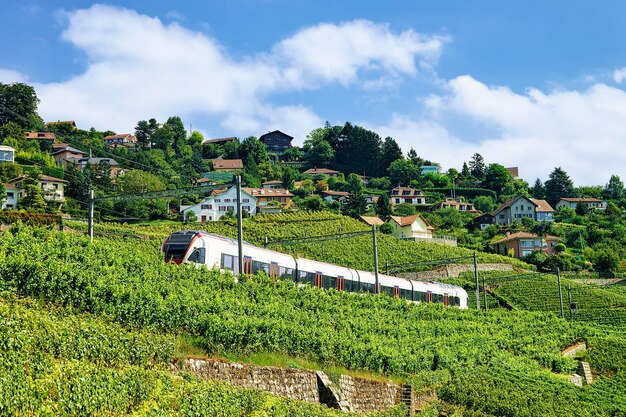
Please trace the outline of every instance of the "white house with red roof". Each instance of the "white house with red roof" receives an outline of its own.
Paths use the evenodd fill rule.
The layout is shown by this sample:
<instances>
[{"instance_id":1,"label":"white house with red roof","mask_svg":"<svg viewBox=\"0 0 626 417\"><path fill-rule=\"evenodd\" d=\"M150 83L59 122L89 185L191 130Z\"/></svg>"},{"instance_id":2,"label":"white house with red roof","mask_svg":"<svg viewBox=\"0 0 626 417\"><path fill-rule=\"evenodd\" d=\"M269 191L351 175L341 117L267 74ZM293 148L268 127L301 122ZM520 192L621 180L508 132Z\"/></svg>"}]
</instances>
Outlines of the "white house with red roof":
<instances>
[{"instance_id":1,"label":"white house with red roof","mask_svg":"<svg viewBox=\"0 0 626 417\"><path fill-rule=\"evenodd\" d=\"M390 216L389 224L391 224L393 228L392 235L403 239L432 239L433 237L435 228L420 214L416 214L404 217L396 216Z\"/></svg>"},{"instance_id":2,"label":"white house with red roof","mask_svg":"<svg viewBox=\"0 0 626 417\"><path fill-rule=\"evenodd\" d=\"M391 205L394 206L398 204L407 203L416 206L422 206L426 205L426 196L419 189L415 189L410 187L396 187L391 190L390 201Z\"/></svg>"},{"instance_id":3,"label":"white house with red roof","mask_svg":"<svg viewBox=\"0 0 626 417\"><path fill-rule=\"evenodd\" d=\"M191 210L196 216L198 222L218 221L226 212L231 211L236 214L237 208L237 195L236 187L234 186L226 190L214 190L211 195L194 205L186 207L182 210L184 219L186 217ZM242 188L241 194L242 202L242 209L252 216L257 213L257 199Z\"/></svg>"}]
</instances>

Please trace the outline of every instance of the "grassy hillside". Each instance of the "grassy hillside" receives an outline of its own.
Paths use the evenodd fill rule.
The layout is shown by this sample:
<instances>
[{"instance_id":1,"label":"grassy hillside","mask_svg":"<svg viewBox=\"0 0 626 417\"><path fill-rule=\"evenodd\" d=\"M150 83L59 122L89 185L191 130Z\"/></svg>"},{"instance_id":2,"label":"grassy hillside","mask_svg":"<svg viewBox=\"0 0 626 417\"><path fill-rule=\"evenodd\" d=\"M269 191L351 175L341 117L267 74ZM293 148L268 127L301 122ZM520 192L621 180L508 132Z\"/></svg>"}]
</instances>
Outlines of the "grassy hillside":
<instances>
[{"instance_id":1,"label":"grassy hillside","mask_svg":"<svg viewBox=\"0 0 626 417\"><path fill-rule=\"evenodd\" d=\"M0 289L6 293L39 298L107 317L116 322L134 329L164 334L166 347L169 335L185 334L194 339L210 353L240 352L272 352L303 357L319 362L395 375L412 382L416 388L433 385L447 406L465 415L566 416L605 416L626 414L626 340L623 335L583 323L561 320L551 313L495 310L488 313L429 305L415 305L385 296L362 295L295 287L289 282L275 281L263 276L252 277L236 284L232 277L212 271L163 263L154 240L99 238L91 245L85 237L23 227L0 234ZM602 375L593 385L579 388L565 382L575 366L574 361L560 357L559 350L579 339L589 340L593 348L589 355L593 370ZM97 372L97 362L75 368L71 361L66 374L51 374L51 380L78 378L85 375L92 390L107 398L108 374ZM160 382L166 376L127 369L131 376L147 382L141 386L153 394L159 385L164 385L172 398L187 392L175 382ZM163 404L161 397L150 397L158 404Z\"/></svg>"}]
</instances>

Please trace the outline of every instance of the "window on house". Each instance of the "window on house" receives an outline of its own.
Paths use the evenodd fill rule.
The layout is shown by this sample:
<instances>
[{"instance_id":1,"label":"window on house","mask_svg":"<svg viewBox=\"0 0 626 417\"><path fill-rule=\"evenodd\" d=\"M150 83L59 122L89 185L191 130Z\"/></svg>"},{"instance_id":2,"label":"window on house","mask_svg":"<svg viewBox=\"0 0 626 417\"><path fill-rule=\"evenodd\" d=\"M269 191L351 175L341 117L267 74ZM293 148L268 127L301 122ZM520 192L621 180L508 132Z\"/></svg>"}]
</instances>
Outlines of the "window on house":
<instances>
[{"instance_id":1,"label":"window on house","mask_svg":"<svg viewBox=\"0 0 626 417\"><path fill-rule=\"evenodd\" d=\"M399 204L400 203L400 199L398 198L396 198L395 201L395 203Z\"/></svg>"},{"instance_id":2,"label":"window on house","mask_svg":"<svg viewBox=\"0 0 626 417\"><path fill-rule=\"evenodd\" d=\"M531 240L521 240L520 243L520 247L527 248L533 247L533 241Z\"/></svg>"},{"instance_id":3,"label":"window on house","mask_svg":"<svg viewBox=\"0 0 626 417\"><path fill-rule=\"evenodd\" d=\"M500 214L499 217L500 219L504 219L505 217L505 215L504 214Z\"/></svg>"},{"instance_id":4,"label":"window on house","mask_svg":"<svg viewBox=\"0 0 626 417\"><path fill-rule=\"evenodd\" d=\"M203 204L205 205L201 205L201 209L204 210L209 209L209 205Z\"/></svg>"}]
</instances>

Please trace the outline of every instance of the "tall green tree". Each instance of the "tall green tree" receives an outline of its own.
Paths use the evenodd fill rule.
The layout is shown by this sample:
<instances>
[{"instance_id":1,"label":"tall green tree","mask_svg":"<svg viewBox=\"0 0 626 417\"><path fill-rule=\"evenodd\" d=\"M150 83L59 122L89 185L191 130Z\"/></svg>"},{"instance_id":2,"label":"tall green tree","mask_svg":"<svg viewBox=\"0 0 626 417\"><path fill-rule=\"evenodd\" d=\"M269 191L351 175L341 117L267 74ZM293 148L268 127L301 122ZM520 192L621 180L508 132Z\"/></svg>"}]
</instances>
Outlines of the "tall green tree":
<instances>
[{"instance_id":1,"label":"tall green tree","mask_svg":"<svg viewBox=\"0 0 626 417\"><path fill-rule=\"evenodd\" d=\"M469 163L470 174L481 182L484 178L486 167L484 160L481 154L475 153L472 157Z\"/></svg>"},{"instance_id":2,"label":"tall green tree","mask_svg":"<svg viewBox=\"0 0 626 417\"><path fill-rule=\"evenodd\" d=\"M376 210L375 208L376 213L380 216L387 216L391 215L393 211L390 203L390 199L388 195L387 194L384 194L380 195L376 205Z\"/></svg>"},{"instance_id":3,"label":"tall green tree","mask_svg":"<svg viewBox=\"0 0 626 417\"><path fill-rule=\"evenodd\" d=\"M611 175L609 181L604 188L602 192L602 197L606 199L618 200L624 198L625 195L624 184L618 175Z\"/></svg>"},{"instance_id":4,"label":"tall green tree","mask_svg":"<svg viewBox=\"0 0 626 417\"><path fill-rule=\"evenodd\" d=\"M25 195L22 199L18 201L18 207L27 209L38 212L44 212L46 208L46 203L44 199L43 192L40 185L40 181L42 177L42 174L39 168L35 167L32 172L27 175L22 181L22 188L24 189Z\"/></svg>"},{"instance_id":5,"label":"tall green tree","mask_svg":"<svg viewBox=\"0 0 626 417\"><path fill-rule=\"evenodd\" d=\"M546 189L544 185L539 178L537 178L534 184L529 190L530 193L533 198L542 200L546 199Z\"/></svg>"},{"instance_id":6,"label":"tall green tree","mask_svg":"<svg viewBox=\"0 0 626 417\"><path fill-rule=\"evenodd\" d=\"M159 128L159 124L156 119L152 118L147 121L143 120L138 122L135 128L135 135L137 139L139 145L142 149L146 149L150 148L154 139L156 133Z\"/></svg>"},{"instance_id":7,"label":"tall green tree","mask_svg":"<svg viewBox=\"0 0 626 417\"><path fill-rule=\"evenodd\" d=\"M43 130L43 122L37 111L39 100L33 87L23 83L14 83L8 84L0 83L0 126L10 122L15 123L26 130Z\"/></svg>"},{"instance_id":8,"label":"tall green tree","mask_svg":"<svg viewBox=\"0 0 626 417\"><path fill-rule=\"evenodd\" d=\"M574 193L574 187L573 183L565 171L561 167L557 167L549 174L549 179L545 182L546 192L546 198L549 204L554 205L563 197L571 197Z\"/></svg>"},{"instance_id":9,"label":"tall green tree","mask_svg":"<svg viewBox=\"0 0 626 417\"><path fill-rule=\"evenodd\" d=\"M401 149L397 142L391 137L386 137L382 143L381 152L381 164L379 172L382 173L386 173L391 163L399 159L403 158L403 154Z\"/></svg>"},{"instance_id":10,"label":"tall green tree","mask_svg":"<svg viewBox=\"0 0 626 417\"><path fill-rule=\"evenodd\" d=\"M367 202L365 197L363 194L363 187L361 179L355 174L350 174L348 178L349 195L344 206L344 214L351 216L355 218L365 213L367 209Z\"/></svg>"},{"instance_id":11,"label":"tall green tree","mask_svg":"<svg viewBox=\"0 0 626 417\"><path fill-rule=\"evenodd\" d=\"M247 163L252 158L257 165L258 165L269 160L269 157L265 145L259 140L256 137L252 136L247 138L242 141L239 147L239 155L241 159Z\"/></svg>"},{"instance_id":12,"label":"tall green tree","mask_svg":"<svg viewBox=\"0 0 626 417\"><path fill-rule=\"evenodd\" d=\"M340 171L352 173L357 173L375 177L380 176L379 173L381 158L381 146L382 142L380 136L374 132L366 129L362 127L346 123L342 129L341 134L329 141L335 152L335 165Z\"/></svg>"},{"instance_id":13,"label":"tall green tree","mask_svg":"<svg viewBox=\"0 0 626 417\"><path fill-rule=\"evenodd\" d=\"M485 171L483 184L485 188L495 191L498 196L502 195L503 192L508 185L514 181L510 174L505 167L501 165L496 163L491 163Z\"/></svg>"},{"instance_id":14,"label":"tall green tree","mask_svg":"<svg viewBox=\"0 0 626 417\"><path fill-rule=\"evenodd\" d=\"M319 140L311 147L307 154L307 161L309 165L313 167L317 167L321 168L330 166L330 164L334 157L334 150L328 142L324 140Z\"/></svg>"}]
</instances>

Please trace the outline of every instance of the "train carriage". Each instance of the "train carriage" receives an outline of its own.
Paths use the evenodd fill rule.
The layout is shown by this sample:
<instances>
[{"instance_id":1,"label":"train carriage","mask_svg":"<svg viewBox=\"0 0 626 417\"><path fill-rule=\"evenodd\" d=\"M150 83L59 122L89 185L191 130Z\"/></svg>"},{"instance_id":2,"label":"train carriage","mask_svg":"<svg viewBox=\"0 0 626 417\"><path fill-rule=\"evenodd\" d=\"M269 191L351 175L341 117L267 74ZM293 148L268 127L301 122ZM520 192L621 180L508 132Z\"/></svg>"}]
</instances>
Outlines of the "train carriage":
<instances>
[{"instance_id":1,"label":"train carriage","mask_svg":"<svg viewBox=\"0 0 626 417\"><path fill-rule=\"evenodd\" d=\"M375 275L371 272L353 269L333 264L296 257L256 246L243 242L243 274L254 274L262 271L273 277L291 280L299 285L310 285L324 289L332 288L339 291L375 293ZM228 270L239 276L238 248L236 240L202 231L187 231L173 232L164 242L162 248L166 261L204 265L210 268ZM462 288L454 285L432 282L426 282L379 274L379 292L418 303L440 303L467 309L467 292Z\"/></svg>"}]
</instances>

